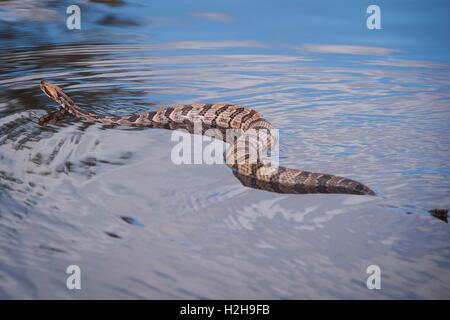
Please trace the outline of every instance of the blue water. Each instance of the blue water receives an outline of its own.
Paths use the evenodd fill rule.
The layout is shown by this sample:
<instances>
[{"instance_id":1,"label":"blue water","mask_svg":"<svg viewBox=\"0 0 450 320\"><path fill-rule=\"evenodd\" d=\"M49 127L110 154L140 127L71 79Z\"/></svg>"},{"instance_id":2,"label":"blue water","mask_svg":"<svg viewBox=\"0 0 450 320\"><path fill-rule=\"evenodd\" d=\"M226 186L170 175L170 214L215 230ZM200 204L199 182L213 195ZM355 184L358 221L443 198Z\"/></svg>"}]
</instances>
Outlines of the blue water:
<instances>
[{"instance_id":1,"label":"blue water","mask_svg":"<svg viewBox=\"0 0 450 320\"><path fill-rule=\"evenodd\" d=\"M381 30L369 30L366 25L368 1L305 1L116 1L79 2L11 1L0 2L0 298L129 298L167 299L172 298L284 298L379 299L383 298L450 299L450 253L448 224L428 214L428 209L450 206L450 103L449 4L445 1L377 1L381 11ZM159 130L110 129L68 117L46 127L38 125L37 119L58 107L39 90L39 80L48 79L64 87L82 108L104 114L122 115L177 104L225 102L250 107L264 114L280 131L280 162L286 166L341 175L363 182L377 192L377 197L342 195L284 195L246 188L223 165L175 165L171 160L171 131ZM81 30L68 30L65 25L67 5L78 3L81 9ZM66 289L66 267L75 264L81 268L81 290ZM367 290L367 266L375 264L381 268L381 290Z\"/></svg>"}]
</instances>

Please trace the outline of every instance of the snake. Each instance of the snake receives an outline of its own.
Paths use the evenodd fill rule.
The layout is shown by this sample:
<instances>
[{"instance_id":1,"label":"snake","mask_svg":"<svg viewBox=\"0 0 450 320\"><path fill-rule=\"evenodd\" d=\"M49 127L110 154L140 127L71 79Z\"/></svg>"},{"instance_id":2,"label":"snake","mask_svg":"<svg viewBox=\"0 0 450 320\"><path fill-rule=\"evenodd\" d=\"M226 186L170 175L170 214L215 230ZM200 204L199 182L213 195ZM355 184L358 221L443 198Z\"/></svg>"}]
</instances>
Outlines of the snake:
<instances>
[{"instance_id":1,"label":"snake","mask_svg":"<svg viewBox=\"0 0 450 320\"><path fill-rule=\"evenodd\" d=\"M273 125L264 118L262 114L252 109L235 105L218 103L212 104L201 104L177 105L152 111L122 116L101 115L93 112L84 111L58 86L48 81L42 80L39 87L46 95L59 104L63 114L67 113L81 120L111 125L167 129L176 130L184 129L191 133L211 135L210 129L222 135L211 134L215 137L221 136L223 141L231 144L224 156L226 164L231 168L234 175L244 186L273 192L291 194L322 193L333 193L363 195L375 195L374 191L360 182L351 179L330 174L312 172L280 166L276 163L265 161L260 155L273 149L277 139ZM224 138L231 129L238 132L231 141ZM201 132L195 132L195 124L201 124Z\"/></svg>"}]
</instances>

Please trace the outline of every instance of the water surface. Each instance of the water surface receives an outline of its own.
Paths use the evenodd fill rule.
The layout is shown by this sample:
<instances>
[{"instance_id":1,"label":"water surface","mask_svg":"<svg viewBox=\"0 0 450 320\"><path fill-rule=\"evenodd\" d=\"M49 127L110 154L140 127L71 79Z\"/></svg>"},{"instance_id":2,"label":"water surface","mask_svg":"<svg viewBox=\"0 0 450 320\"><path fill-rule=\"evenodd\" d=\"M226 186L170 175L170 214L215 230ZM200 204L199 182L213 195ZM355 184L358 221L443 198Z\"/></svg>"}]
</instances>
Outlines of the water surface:
<instances>
[{"instance_id":1,"label":"water surface","mask_svg":"<svg viewBox=\"0 0 450 320\"><path fill-rule=\"evenodd\" d=\"M450 298L450 254L448 224L431 216L426 210L450 205L450 91L450 62L448 42L448 3L381 2L383 30L371 31L365 27L365 6L355 1L343 7L333 2L237 2L184 1L170 2L105 1L81 3L83 29L70 31L65 28L65 4L10 1L0 3L0 298L240 298L375 298ZM280 131L280 162L285 166L346 176L362 182L377 191L378 197L343 195L284 195L245 188L224 165L174 165L171 160L171 132L160 129L107 128L98 124L87 124L70 117L44 127L36 121L58 107L39 90L39 80L48 79L64 87L83 109L103 114L122 115L178 104L223 102L250 107L264 114ZM82 269L82 290L67 291L65 269L73 263ZM375 263L382 270L382 290L366 289L366 268Z\"/></svg>"}]
</instances>

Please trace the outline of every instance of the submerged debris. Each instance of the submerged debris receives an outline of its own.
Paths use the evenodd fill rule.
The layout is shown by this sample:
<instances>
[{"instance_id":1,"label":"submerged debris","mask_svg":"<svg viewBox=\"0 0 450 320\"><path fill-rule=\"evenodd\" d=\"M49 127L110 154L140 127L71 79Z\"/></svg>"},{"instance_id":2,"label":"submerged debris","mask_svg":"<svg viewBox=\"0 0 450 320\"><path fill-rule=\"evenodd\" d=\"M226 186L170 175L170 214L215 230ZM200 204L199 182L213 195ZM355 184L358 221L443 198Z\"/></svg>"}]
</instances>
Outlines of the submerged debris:
<instances>
[{"instance_id":1,"label":"submerged debris","mask_svg":"<svg viewBox=\"0 0 450 320\"><path fill-rule=\"evenodd\" d=\"M448 213L449 209L445 208L437 208L429 211L431 214L433 216L447 223L448 223Z\"/></svg>"}]
</instances>

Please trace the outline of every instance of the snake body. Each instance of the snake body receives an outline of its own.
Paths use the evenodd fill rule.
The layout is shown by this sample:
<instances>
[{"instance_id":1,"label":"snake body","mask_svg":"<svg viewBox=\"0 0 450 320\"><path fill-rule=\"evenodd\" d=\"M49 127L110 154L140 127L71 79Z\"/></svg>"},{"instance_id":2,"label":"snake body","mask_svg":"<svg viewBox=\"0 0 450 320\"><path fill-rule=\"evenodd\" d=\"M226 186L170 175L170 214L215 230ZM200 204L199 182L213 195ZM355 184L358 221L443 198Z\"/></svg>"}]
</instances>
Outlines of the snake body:
<instances>
[{"instance_id":1,"label":"snake body","mask_svg":"<svg viewBox=\"0 0 450 320\"><path fill-rule=\"evenodd\" d=\"M276 141L272 124L266 120L260 113L248 108L226 104L201 104L181 105L139 114L134 114L120 117L101 115L95 113L82 111L66 93L59 87L46 81L41 81L40 85L43 92L61 106L63 111L83 120L111 125L119 125L156 128L164 128L173 130L184 129L194 133L195 122L202 124L202 128L209 128L224 132L229 129L240 130L241 134L231 145L225 157L227 165L231 167L234 174L244 186L275 192L299 194L308 193L339 193L365 195L376 195L373 191L362 183L343 177L288 168L269 163L265 163L258 158L254 161L253 154L259 154L265 150L270 150Z\"/></svg>"}]
</instances>

